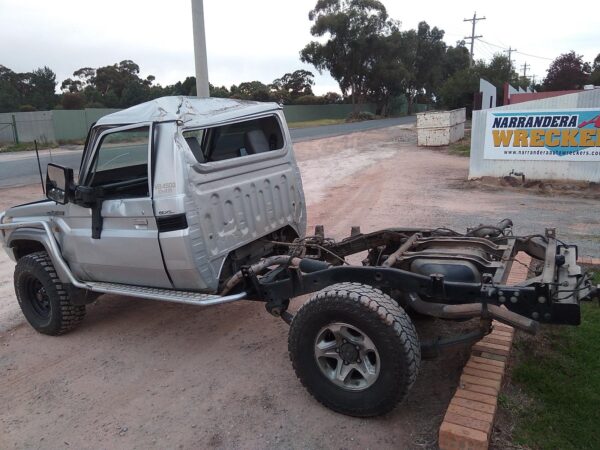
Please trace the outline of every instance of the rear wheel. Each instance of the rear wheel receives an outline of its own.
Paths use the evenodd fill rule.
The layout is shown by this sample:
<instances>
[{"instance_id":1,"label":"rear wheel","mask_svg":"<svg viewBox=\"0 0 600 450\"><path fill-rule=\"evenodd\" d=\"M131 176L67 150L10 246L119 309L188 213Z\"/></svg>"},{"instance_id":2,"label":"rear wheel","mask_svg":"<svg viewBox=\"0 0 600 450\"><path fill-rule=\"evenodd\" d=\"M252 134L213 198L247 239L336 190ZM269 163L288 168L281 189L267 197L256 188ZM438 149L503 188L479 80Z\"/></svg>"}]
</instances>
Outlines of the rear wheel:
<instances>
[{"instance_id":1,"label":"rear wheel","mask_svg":"<svg viewBox=\"0 0 600 450\"><path fill-rule=\"evenodd\" d=\"M25 317L32 327L41 333L51 335L60 335L74 328L83 320L85 313L85 306L73 305L70 301L67 291L57 275L49 255L43 251L26 255L18 261L14 275L14 284L18 302Z\"/></svg>"},{"instance_id":2,"label":"rear wheel","mask_svg":"<svg viewBox=\"0 0 600 450\"><path fill-rule=\"evenodd\" d=\"M318 292L299 310L291 325L289 337L289 353L298 378L315 398L329 408L344 414L363 417L384 414L405 398L416 378L420 362L420 346L415 328L406 313L390 297L379 290L359 283L339 283Z\"/></svg>"}]
</instances>

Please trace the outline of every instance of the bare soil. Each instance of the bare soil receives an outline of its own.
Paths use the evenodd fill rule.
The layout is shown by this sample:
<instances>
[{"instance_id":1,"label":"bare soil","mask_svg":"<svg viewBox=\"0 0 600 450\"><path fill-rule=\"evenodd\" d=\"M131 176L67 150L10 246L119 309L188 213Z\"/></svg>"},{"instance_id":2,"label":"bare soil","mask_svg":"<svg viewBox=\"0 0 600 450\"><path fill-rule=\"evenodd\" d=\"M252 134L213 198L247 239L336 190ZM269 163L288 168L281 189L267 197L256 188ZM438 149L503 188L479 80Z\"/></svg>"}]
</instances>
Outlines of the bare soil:
<instances>
[{"instance_id":1,"label":"bare soil","mask_svg":"<svg viewBox=\"0 0 600 450\"><path fill-rule=\"evenodd\" d=\"M91 306L81 328L60 338L38 335L21 319L12 288L12 263L2 253L0 265L0 448L336 448L436 448L437 431L465 361L465 353L452 353L434 361L424 361L419 379L405 402L387 416L371 419L356 419L333 413L314 401L296 379L287 355L287 324L268 315L260 303L242 302L205 309L153 302L117 296L104 296ZM417 147L414 129L397 127L301 143L295 147L305 186L310 226L324 223L327 235L340 239L349 234L351 225L361 225L363 233L388 226L448 226L459 229L512 216L520 231L533 232L550 224L567 231L565 239L588 242L583 249L598 257L599 220L596 200L557 197L548 199L523 192L460 189L455 185L467 177L468 159ZM39 186L0 190L0 208L39 197ZM435 329L438 324L429 322L423 329Z\"/></svg>"},{"instance_id":2,"label":"bare soil","mask_svg":"<svg viewBox=\"0 0 600 450\"><path fill-rule=\"evenodd\" d=\"M469 180L462 181L462 186L467 189L485 189L492 190L501 189L513 192L526 192L546 196L554 196L559 195L600 200L600 183L592 182L552 180L528 180L512 176L498 177L485 177Z\"/></svg>"}]
</instances>

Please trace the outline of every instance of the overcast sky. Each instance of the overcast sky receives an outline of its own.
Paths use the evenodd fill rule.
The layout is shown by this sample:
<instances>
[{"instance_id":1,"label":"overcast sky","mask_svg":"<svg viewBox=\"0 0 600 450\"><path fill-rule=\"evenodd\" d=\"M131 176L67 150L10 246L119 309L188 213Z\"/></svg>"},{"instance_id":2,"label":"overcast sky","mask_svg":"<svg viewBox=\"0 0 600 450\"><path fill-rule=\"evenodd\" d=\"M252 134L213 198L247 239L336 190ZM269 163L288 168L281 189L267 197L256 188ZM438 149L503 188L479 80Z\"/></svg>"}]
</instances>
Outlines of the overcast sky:
<instances>
[{"instance_id":1,"label":"overcast sky","mask_svg":"<svg viewBox=\"0 0 600 450\"><path fill-rule=\"evenodd\" d=\"M98 67L129 59L139 64L142 76L155 75L157 82L163 85L171 84L194 73L192 30L190 0L159 1L155 0L0 0L0 63L18 72L28 71L46 65L56 72L59 83L81 67ZM600 31L597 6L570 4L527 2L438 1L418 2L383 0L390 16L401 21L403 29L415 28L421 19L446 31L446 43L452 44L471 33L471 23L462 21L477 12L478 16L487 16L486 20L478 22L476 32L484 37L475 44L475 58L490 59L493 53L511 46L524 53L514 53L515 66L519 69L524 62L531 66L527 75L535 74L538 80L544 77L551 59L572 49L591 62L600 50ZM287 72L302 68L313 69L299 61L299 51L311 39L308 13L317 0L204 0L210 83L229 86L244 81L258 80L267 83ZM313 70L317 76L315 90L318 95L337 88L337 83L326 74L320 76Z\"/></svg>"}]
</instances>

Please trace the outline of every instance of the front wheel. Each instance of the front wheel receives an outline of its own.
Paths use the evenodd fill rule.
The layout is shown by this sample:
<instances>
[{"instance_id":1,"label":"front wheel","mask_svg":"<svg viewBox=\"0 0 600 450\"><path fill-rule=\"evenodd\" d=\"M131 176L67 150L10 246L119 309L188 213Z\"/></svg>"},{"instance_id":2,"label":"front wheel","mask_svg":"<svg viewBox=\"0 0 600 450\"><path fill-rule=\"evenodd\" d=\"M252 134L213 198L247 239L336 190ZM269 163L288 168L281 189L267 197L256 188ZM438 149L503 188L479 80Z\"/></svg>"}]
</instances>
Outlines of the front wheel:
<instances>
[{"instance_id":1,"label":"front wheel","mask_svg":"<svg viewBox=\"0 0 600 450\"><path fill-rule=\"evenodd\" d=\"M23 257L17 263L14 274L14 283L16 295L23 314L32 327L41 333L51 335L60 335L74 328L83 320L85 313L85 306L73 305L70 301L68 294L56 273L55 269L49 256L45 251L30 254Z\"/></svg>"},{"instance_id":2,"label":"front wheel","mask_svg":"<svg viewBox=\"0 0 600 450\"><path fill-rule=\"evenodd\" d=\"M362 417L381 415L390 411L405 398L416 378L420 362L420 345L416 331L406 312L390 297L379 290L359 283L338 283L318 292L300 309L291 324L288 343L290 358L299 380L315 398L330 409L348 415Z\"/></svg>"}]
</instances>

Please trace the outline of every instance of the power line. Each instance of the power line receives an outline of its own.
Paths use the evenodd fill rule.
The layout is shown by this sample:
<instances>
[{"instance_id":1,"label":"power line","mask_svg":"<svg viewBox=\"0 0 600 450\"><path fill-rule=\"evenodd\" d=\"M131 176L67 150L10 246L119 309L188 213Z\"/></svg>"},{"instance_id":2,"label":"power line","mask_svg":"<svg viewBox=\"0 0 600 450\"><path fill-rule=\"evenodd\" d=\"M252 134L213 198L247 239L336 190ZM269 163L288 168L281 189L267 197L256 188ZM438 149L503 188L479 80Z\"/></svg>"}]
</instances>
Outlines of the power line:
<instances>
[{"instance_id":1,"label":"power line","mask_svg":"<svg viewBox=\"0 0 600 450\"><path fill-rule=\"evenodd\" d=\"M479 39L480 41L492 46L502 49L506 49L506 46L503 46L491 43L486 41L482 39Z\"/></svg>"},{"instance_id":2,"label":"power line","mask_svg":"<svg viewBox=\"0 0 600 450\"><path fill-rule=\"evenodd\" d=\"M478 46L478 51L484 52L490 59L493 59L495 53L496 53L493 48L486 44L482 41L478 41L479 48Z\"/></svg>"},{"instance_id":3,"label":"power line","mask_svg":"<svg viewBox=\"0 0 600 450\"><path fill-rule=\"evenodd\" d=\"M505 49L507 46L504 42L499 39L498 38L498 42L503 46L504 46Z\"/></svg>"},{"instance_id":4,"label":"power line","mask_svg":"<svg viewBox=\"0 0 600 450\"><path fill-rule=\"evenodd\" d=\"M488 52L493 59L494 55L498 53L498 51L496 50L490 45L488 43L481 40L477 41L481 44L483 44L488 50Z\"/></svg>"},{"instance_id":5,"label":"power line","mask_svg":"<svg viewBox=\"0 0 600 450\"><path fill-rule=\"evenodd\" d=\"M486 49L482 48L476 48L477 51L480 56L479 59L486 60L492 59L489 53Z\"/></svg>"},{"instance_id":6,"label":"power line","mask_svg":"<svg viewBox=\"0 0 600 450\"><path fill-rule=\"evenodd\" d=\"M512 70L512 65L513 61L511 58L512 53L518 51L515 49L513 49L510 45L509 48L503 51L509 54L508 55L509 64Z\"/></svg>"},{"instance_id":7,"label":"power line","mask_svg":"<svg viewBox=\"0 0 600 450\"><path fill-rule=\"evenodd\" d=\"M470 40L470 65L474 64L473 63L474 49L474 40L483 37L482 35L475 35L475 29L477 21L481 20L485 20L486 16L478 18L475 11L472 19L465 19L462 21L467 22L472 22L472 33L470 37L466 37L463 39L468 40Z\"/></svg>"},{"instance_id":8,"label":"power line","mask_svg":"<svg viewBox=\"0 0 600 450\"><path fill-rule=\"evenodd\" d=\"M542 59L552 61L553 59L554 58L549 58L541 56L534 55L522 52L516 51L515 49L515 52L525 56L527 56Z\"/></svg>"},{"instance_id":9,"label":"power line","mask_svg":"<svg viewBox=\"0 0 600 450\"><path fill-rule=\"evenodd\" d=\"M514 52L519 54L522 55L551 61L554 59L542 56L530 54L524 52L516 51L518 50L513 50ZM480 39L479 38L480 41L492 46L503 49L503 50L507 48L504 46L485 41L486 40Z\"/></svg>"}]
</instances>

